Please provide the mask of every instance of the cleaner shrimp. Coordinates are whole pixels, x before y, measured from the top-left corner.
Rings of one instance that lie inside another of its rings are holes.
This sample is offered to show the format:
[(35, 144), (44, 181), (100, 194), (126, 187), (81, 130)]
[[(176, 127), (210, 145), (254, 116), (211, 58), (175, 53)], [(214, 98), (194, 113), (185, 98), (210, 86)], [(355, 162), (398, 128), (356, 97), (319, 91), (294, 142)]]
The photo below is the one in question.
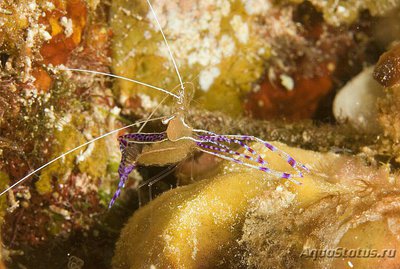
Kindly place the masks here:
[[(125, 134), (118, 138), (121, 155), (121, 159), (118, 170), (119, 182), (117, 189), (109, 203), (109, 208), (115, 203), (126, 183), (131, 172), (141, 165), (145, 166), (154, 165), (162, 166), (177, 163), (185, 159), (195, 151), (200, 151), (247, 167), (265, 172), (272, 175), (277, 179), (285, 179), (297, 184), (302, 184), (297, 179), (303, 177), (303, 172), (309, 172), (308, 168), (274, 145), (257, 137), (249, 135), (231, 135), (219, 134), (206, 130), (192, 128), (185, 120), (185, 113), (189, 108), (191, 97), (186, 90), (184, 81), (179, 71), (178, 66), (152, 4), (149, 0), (146, 0), (168, 52), (169, 57), (179, 81), (179, 89), (177, 94), (172, 92), (140, 81), (112, 74), (82, 69), (64, 68), (69, 71), (89, 73), (107, 76), (128, 81), (162, 92), (176, 99), (176, 107), (174, 113), (169, 117), (151, 119), (153, 112), (147, 120), (137, 122), (109, 132), (99, 136), (70, 150), (51, 160), (28, 174), (1, 192), (0, 197), (41, 170), (71, 153), (87, 146), (105, 137), (138, 124), (144, 123), (138, 132)], [(261, 143), (272, 153), (279, 155), (295, 172), (278, 171), (269, 167), (267, 162), (248, 144), (252, 142)], [(146, 123), (151, 120), (161, 120), (166, 127), (165, 131), (157, 133), (142, 133), (141, 131)]]

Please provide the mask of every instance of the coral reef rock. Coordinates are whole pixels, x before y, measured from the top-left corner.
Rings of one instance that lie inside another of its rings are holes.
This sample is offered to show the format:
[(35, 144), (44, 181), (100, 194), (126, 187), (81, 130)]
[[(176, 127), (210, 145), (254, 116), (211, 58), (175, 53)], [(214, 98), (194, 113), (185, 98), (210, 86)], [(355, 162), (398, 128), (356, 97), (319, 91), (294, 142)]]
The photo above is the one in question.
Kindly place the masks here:
[[(266, 173), (224, 161), (219, 175), (193, 184), (168, 191), (137, 211), (127, 223), (120, 236), (113, 261), (114, 268), (198, 268), (294, 268), (341, 268), (351, 262), (365, 268), (367, 262), (374, 266), (383, 265), (388, 267), (400, 264), (399, 258), (365, 259), (335, 259), (323, 257), (316, 260), (301, 256), (304, 249), (313, 248), (318, 249), (342, 247), (347, 248), (367, 247), (381, 250), (399, 247), (399, 222), (398, 213), (400, 209), (399, 193), (400, 189), (398, 178), (390, 174), (385, 167), (367, 167), (361, 159), (330, 153), (320, 153), (288, 147), (283, 144), (274, 143), (297, 160), (307, 164), (311, 171), (301, 179), (302, 185), (298, 185), (275, 178)], [(253, 148), (276, 170), (288, 170), (286, 162), (257, 143)]]

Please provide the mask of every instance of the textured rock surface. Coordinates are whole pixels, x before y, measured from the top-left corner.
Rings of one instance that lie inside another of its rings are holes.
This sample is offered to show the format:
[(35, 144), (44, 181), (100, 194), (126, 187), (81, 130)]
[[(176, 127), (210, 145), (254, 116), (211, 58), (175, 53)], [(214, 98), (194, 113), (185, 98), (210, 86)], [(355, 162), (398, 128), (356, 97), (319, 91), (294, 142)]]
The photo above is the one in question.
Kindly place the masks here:
[[(368, 167), (358, 159), (329, 153), (325, 154), (291, 148), (277, 144), (298, 160), (306, 163), (312, 172), (303, 178), (301, 186), (281, 181), (275, 181), (268, 175), (260, 171), (250, 170), (225, 162), (219, 176), (167, 192), (136, 212), (128, 222), (122, 232), (116, 248), (116, 252), (113, 262), (115, 268), (147, 268), (152, 265), (158, 268), (202, 268), (206, 267), (271, 268), (327, 268), (338, 265), (334, 268), (346, 268), (348, 260), (335, 260), (322, 258), (315, 261), (309, 258), (299, 258), (304, 248), (335, 248), (339, 246), (350, 248), (394, 248), (399, 246), (396, 213), (400, 210), (398, 195), (400, 190), (398, 178), (391, 175), (383, 168), (379, 169)], [(286, 164), (257, 145), (253, 148), (265, 155), (272, 166), (279, 169), (285, 169)], [(374, 260), (374, 265), (400, 264), (398, 259)], [(371, 262), (367, 258), (363, 261), (350, 261), (361, 266)], [(367, 229), (370, 237), (362, 236)], [(382, 231), (385, 237), (380, 238)], [(363, 239), (354, 241), (358, 237)]]
[[(399, 256), (387, 256), (383, 258), (363, 258), (351, 256), (358, 249), (369, 251), (375, 248), (381, 256), (385, 249), (398, 249), (400, 242), (398, 234), (400, 202), (398, 195), (400, 190), (399, 177), (395, 175), (391, 175), (385, 167), (378, 169), (368, 166), (353, 157), (320, 155), (314, 171), (318, 175), (312, 184), (305, 184), (294, 191), (290, 188), (283, 188), (266, 192), (252, 201), (245, 223), (241, 242), (247, 251), (244, 260), (248, 268), (347, 268), (351, 266), (362, 268), (397, 268), (400, 264)], [(330, 251), (323, 254), (312, 254), (318, 249), (321, 253), (324, 249)], [(335, 258), (331, 255), (340, 255)]]
[[(263, 60), (269, 56), (269, 44), (263, 42), (256, 28), (257, 22), (257, 15), (265, 11), (268, 1), (253, 1), (261, 7), (248, 10), (241, 1), (232, 2), (227, 0), (210, 1), (206, 0), (196, 1), (155, 1), (153, 4), (183, 77), (185, 82), (193, 82), (196, 86), (196, 96), (203, 107), (207, 109), (217, 109), (235, 115), (241, 115), (241, 97), (251, 89), (251, 84), (263, 73)], [(175, 88), (179, 83), (160, 33), (155, 23), (153, 15), (149, 11), (146, 1), (137, 1), (118, 0), (113, 2), (111, 20), (111, 25), (115, 31), (113, 46), (113, 70), (118, 74), (133, 78), (171, 90)], [(123, 104), (131, 96), (138, 91), (139, 87), (122, 81), (117, 83), (121, 92), (120, 98)], [(160, 96), (145, 89), (145, 93), (153, 97)]]
[[(332, 1), (327, 1), (311, 0), (310, 2), (317, 7), (323, 12), (325, 20), (330, 23), (334, 25), (349, 24), (355, 21), (363, 10), (368, 10), (372, 15), (377, 16), (381, 16), (388, 12), (393, 10), (400, 5), (400, 1), (396, 0), (384, 0), (380, 1), (368, 0), (352, 0), (348, 1), (344, 0)], [(302, 2), (302, 0), (290, 0), (293, 2)]]

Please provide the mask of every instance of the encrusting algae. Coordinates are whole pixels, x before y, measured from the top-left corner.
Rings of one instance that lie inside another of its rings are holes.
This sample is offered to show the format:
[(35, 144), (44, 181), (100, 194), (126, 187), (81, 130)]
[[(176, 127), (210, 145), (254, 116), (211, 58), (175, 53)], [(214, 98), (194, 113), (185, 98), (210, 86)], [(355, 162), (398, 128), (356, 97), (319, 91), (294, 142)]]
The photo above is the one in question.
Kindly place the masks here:
[[(316, 175), (312, 175), (312, 183), (306, 180), (303, 186), (297, 186), (267, 191), (252, 201), (247, 214), (242, 237), (239, 242), (245, 249), (244, 262), (248, 268), (347, 268), (351, 264), (358, 268), (397, 268), (400, 262), (399, 257), (393, 254), (400, 245), (399, 222), (400, 199), (399, 201), (400, 181), (398, 174), (391, 174), (385, 166), (378, 167), (368, 166), (360, 159), (348, 156), (318, 153), (314, 162), (309, 160)], [(380, 255), (387, 249), (391, 249), (392, 253), (380, 258), (373, 258), (367, 253), (375, 248)], [(315, 254), (316, 249), (320, 254)], [(355, 250), (359, 253), (354, 255)]]
[[(99, 70), (108, 71), (108, 47), (109, 29), (100, 13), (92, 12), (94, 7), (81, 0), (72, 1), (34, 1), (0, 2), (0, 78), (0, 113), (1, 117), (0, 154), (0, 183), (2, 191), (31, 171), (71, 148), (101, 134), (106, 130), (113, 129), (121, 124), (118, 120), (120, 108), (115, 109), (111, 90), (105, 80), (94, 78), (89, 76), (60, 73), (54, 74), (53, 65), (81, 66), (94, 63)], [(25, 257), (32, 266), (43, 263), (44, 257), (36, 257), (31, 253), (46, 244), (54, 244), (54, 240), (61, 239), (65, 240), (75, 233), (90, 231), (99, 223), (110, 195), (110, 186), (115, 180), (116, 170), (113, 164), (118, 161), (118, 145), (115, 137), (110, 136), (104, 140), (66, 157), (63, 162), (58, 162), (30, 178), (26, 185), (19, 187), (1, 197), (2, 242), (7, 250), (3, 250), (11, 268), (26, 263)], [(88, 23), (93, 19), (97, 23)]]
[[(211, 111), (220, 111), (234, 117), (250, 114), (253, 118), (298, 120), (313, 117), (318, 111), (321, 102), (332, 95), (335, 88), (362, 69), (363, 65), (370, 64), (376, 60), (374, 54), (376, 50), (383, 49), (376, 46), (372, 32), (372, 21), (380, 21), (368, 14), (359, 11), (365, 8), (363, 4), (348, 7), (355, 12), (354, 18), (350, 21), (333, 24), (325, 19), (319, 3), (314, 5), (308, 1), (275, 1), (260, 0), (248, 1), (235, 1), (223, 0), (217, 1), (200, 0), (193, 1), (158, 1), (154, 3), (162, 26), (165, 31), (185, 82), (197, 84), (194, 104)], [(136, 78), (167, 89), (174, 89), (179, 82), (170, 65), (169, 55), (148, 8), (146, 1), (137, 0), (133, 1), (118, 0), (113, 2), (111, 10), (111, 28), (116, 29), (112, 44), (113, 54), (112, 68), (116, 74)], [(115, 87), (119, 100), (125, 108), (134, 107), (139, 103), (147, 109), (152, 109), (164, 97), (156, 92), (149, 92), (142, 87), (125, 81), (117, 81)], [(326, 4), (322, 9), (342, 10), (343, 6), (335, 7), (333, 1)], [(393, 4), (388, 5), (387, 10), (392, 10), (397, 5)]]
[[(244, 93), (250, 91), (253, 82), (261, 76), (265, 59), (269, 57), (269, 46), (263, 40), (255, 27), (258, 15), (269, 6), (248, 10), (244, 1), (230, 1), (224, 0), (214, 1), (185, 1), (184, 5), (177, 1), (154, 1), (155, 9), (159, 11), (158, 17), (172, 44), (171, 48), (176, 56), (181, 73), (187, 82), (193, 82), (200, 87), (195, 93), (198, 101), (204, 109), (220, 110), (234, 116), (240, 115), (242, 111), (241, 104)], [(169, 56), (147, 5), (146, 1), (137, 0), (133, 1), (119, 0), (113, 2), (111, 16), (111, 26), (115, 29), (126, 29), (126, 31), (116, 31), (113, 41), (113, 70), (116, 74), (128, 77), (132, 77), (166, 89), (173, 89), (178, 83), (177, 77), (169, 67)], [(124, 81), (117, 81), (121, 103), (125, 103), (139, 91), (140, 86)], [(148, 95), (160, 101), (163, 97), (158, 93), (145, 91)], [(225, 104), (222, 108), (221, 103)]]

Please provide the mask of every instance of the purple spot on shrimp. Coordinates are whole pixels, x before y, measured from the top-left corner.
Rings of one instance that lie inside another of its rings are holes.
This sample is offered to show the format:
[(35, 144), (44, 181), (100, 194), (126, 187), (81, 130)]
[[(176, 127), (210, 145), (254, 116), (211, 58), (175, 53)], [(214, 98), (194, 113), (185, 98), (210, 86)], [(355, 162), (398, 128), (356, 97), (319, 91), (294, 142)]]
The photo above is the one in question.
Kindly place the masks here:
[(135, 169), (135, 165), (131, 165), (125, 166), (125, 161), (123, 160), (122, 159), (118, 170), (119, 176), (120, 181), (119, 182), (118, 187), (109, 204), (109, 208), (111, 208), (114, 203), (115, 203), (116, 199), (120, 196), (121, 190), (125, 185), (126, 181), (127, 180), (130, 173)]
[(121, 190), (119, 189), (118, 189), (113, 196), (109, 204), (109, 208), (111, 208), (115, 202), (116, 200), (120, 195)]
[(269, 149), (272, 151), (275, 151), (276, 149), (274, 146), (268, 143), (263, 144)]
[(125, 178), (125, 177), (127, 178), (130, 173), (134, 170), (135, 166), (134, 165), (130, 165), (126, 167), (124, 166), (120, 167), (119, 172), (120, 178)]
[(282, 176), (281, 177), (285, 179), (289, 179), (291, 176), (291, 174), (287, 173), (282, 173)]
[(295, 167), (296, 163), (296, 161), (291, 157), (289, 157), (287, 161), (292, 167)]
[(246, 145), (245, 146), (245, 147), (250, 153), (255, 154), (255, 150), (254, 150), (250, 147)]
[(237, 159), (232, 159), (235, 163), (242, 164), (243, 162)]
[(270, 172), (270, 169), (266, 167), (261, 167), (258, 169), (264, 172)]
[(125, 137), (122, 136), (118, 137), (118, 140), (120, 144), (120, 148), (122, 145), (126, 147), (127, 145), (127, 141), (123, 138)]
[(308, 172), (310, 172), (310, 170), (304, 165), (302, 165), (300, 166)]

